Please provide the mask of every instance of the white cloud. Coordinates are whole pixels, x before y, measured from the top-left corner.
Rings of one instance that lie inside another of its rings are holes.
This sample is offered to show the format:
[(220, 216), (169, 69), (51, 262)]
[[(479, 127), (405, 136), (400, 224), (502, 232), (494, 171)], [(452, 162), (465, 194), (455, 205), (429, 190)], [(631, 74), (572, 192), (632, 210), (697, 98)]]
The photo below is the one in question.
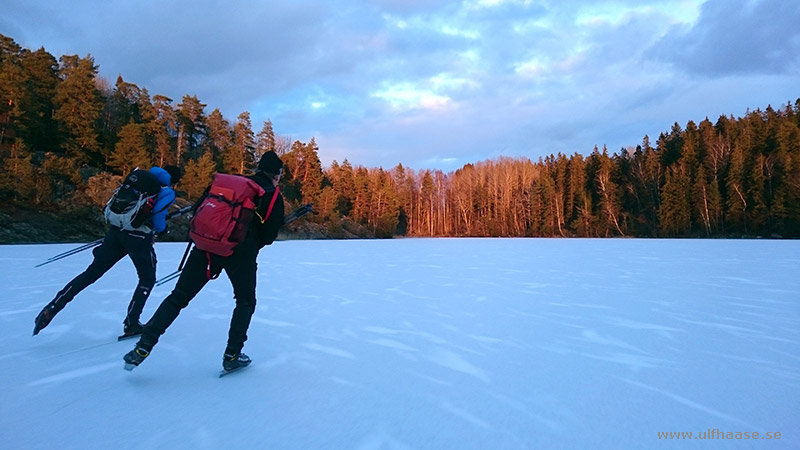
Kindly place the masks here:
[(435, 91), (458, 91), (466, 89), (474, 89), (480, 87), (480, 83), (474, 80), (448, 73), (441, 73), (431, 78), (430, 83)]
[(514, 5), (520, 5), (527, 6), (532, 4), (534, 2), (531, 0), (469, 0), (464, 2), (466, 6), (472, 8), (491, 8), (509, 4)]
[(470, 39), (478, 39), (481, 37), (479, 32), (477, 31), (460, 28), (451, 24), (444, 24), (439, 27), (440, 32), (447, 35), (456, 36), (462, 37)]
[(666, 19), (672, 24), (690, 24), (695, 22), (699, 16), (701, 1), (676, 1), (647, 4), (622, 5), (611, 3), (600, 3), (581, 8), (575, 19), (576, 26), (599, 26), (606, 25), (619, 26), (631, 20), (636, 16), (649, 15), (658, 15)]
[(446, 96), (439, 95), (430, 90), (420, 88), (408, 82), (404, 82), (387, 86), (383, 89), (372, 94), (375, 97), (385, 100), (395, 109), (407, 109), (418, 108), (438, 110), (444, 109), (451, 104), (451, 99)]

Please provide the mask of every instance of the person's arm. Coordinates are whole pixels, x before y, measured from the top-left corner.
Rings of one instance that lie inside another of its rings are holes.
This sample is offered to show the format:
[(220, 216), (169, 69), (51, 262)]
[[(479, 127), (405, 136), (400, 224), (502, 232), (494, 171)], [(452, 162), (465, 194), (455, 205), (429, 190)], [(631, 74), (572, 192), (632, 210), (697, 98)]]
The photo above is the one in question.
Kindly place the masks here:
[(171, 206), (175, 199), (175, 193), (170, 187), (163, 186), (157, 197), (153, 210), (153, 214), (152, 219), (154, 231), (157, 233), (163, 232), (167, 227), (166, 218), (169, 207)]
[[(271, 212), (269, 216), (265, 217), (268, 206), (272, 198), (272, 191), (263, 196), (258, 209), (263, 211), (263, 215), (259, 210), (261, 218), (257, 214), (254, 218), (258, 232), (257, 234), (260, 248), (266, 245), (272, 244), (276, 238), (284, 220), (284, 201), (281, 195), (278, 194)], [(266, 207), (262, 208), (263, 203), (266, 203)], [(266, 219), (262, 222), (262, 218)]]

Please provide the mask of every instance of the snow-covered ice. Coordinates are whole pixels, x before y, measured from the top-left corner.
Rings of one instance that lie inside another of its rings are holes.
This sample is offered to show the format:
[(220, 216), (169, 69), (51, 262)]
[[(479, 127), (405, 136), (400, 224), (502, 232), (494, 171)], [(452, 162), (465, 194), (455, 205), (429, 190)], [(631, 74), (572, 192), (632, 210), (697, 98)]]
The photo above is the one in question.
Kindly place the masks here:
[[(225, 275), (207, 285), (165, 334), (148, 359), (131, 373), (123, 370), (122, 357), (136, 341), (115, 341), (137, 277), (127, 258), (82, 293), (37, 336), (31, 337), (34, 317), (65, 283), (84, 269), (92, 257), (88, 251), (36, 269), (32, 266), (76, 245), (0, 245), (4, 292), (0, 300), (0, 449), (511, 449), (800, 448), (800, 241), (753, 240), (399, 239), (339, 241), (282, 241), (262, 250), (259, 260), (258, 305), (244, 350), (255, 360), (247, 370), (218, 379), (234, 299)], [(160, 277), (176, 268), (186, 244), (157, 244)], [(142, 317), (148, 319), (175, 282), (153, 290)], [(704, 433), (717, 439), (659, 439), (664, 432)], [(740, 432), (774, 439), (719, 439), (719, 434)]]

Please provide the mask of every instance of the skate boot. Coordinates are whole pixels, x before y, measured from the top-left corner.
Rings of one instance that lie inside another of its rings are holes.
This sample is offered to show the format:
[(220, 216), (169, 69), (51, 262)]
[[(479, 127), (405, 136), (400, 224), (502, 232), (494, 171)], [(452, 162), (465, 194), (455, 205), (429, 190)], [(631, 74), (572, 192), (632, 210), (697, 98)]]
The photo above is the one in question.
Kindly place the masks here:
[(251, 360), (246, 354), (239, 352), (235, 353), (225, 353), (223, 357), (223, 370), (220, 375), (221, 376), (238, 370), (246, 367), (251, 364)]
[(124, 365), (125, 370), (132, 371), (136, 367), (143, 362), (145, 358), (149, 355), (150, 350), (146, 348), (139, 344), (137, 344), (136, 347), (124, 356), (125, 366)]
[(124, 329), (122, 335), (118, 336), (118, 340), (123, 340), (138, 336), (140, 336), (144, 327), (139, 321), (129, 325), (127, 321), (124, 324)]
[(51, 302), (42, 309), (35, 319), (35, 327), (33, 331), (33, 335), (36, 335), (51, 322), (55, 315), (60, 311), (55, 304)]

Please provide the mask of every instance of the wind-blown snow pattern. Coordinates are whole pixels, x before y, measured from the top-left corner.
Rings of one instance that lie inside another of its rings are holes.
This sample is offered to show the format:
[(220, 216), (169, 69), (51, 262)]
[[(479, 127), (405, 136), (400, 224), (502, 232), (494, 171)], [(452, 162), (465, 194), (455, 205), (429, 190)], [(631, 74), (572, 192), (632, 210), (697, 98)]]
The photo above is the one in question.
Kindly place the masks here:
[[(31, 336), (34, 317), (56, 292), (92, 260), (88, 251), (36, 269), (32, 266), (75, 245), (0, 245), (4, 291), (0, 303), (0, 448), (10, 449), (527, 449), (800, 448), (800, 241), (757, 240), (399, 239), (340, 241), (280, 241), (260, 252), (258, 303), (244, 351), (255, 361), (248, 369), (218, 379), (234, 300), (226, 277), (210, 282), (173, 324), (144, 363), (131, 372), (124, 371), (122, 358), (135, 341), (116, 342), (136, 279), (133, 265), (126, 259), (82, 293), (37, 336)], [(185, 244), (157, 244), (160, 277), (177, 268)], [(147, 319), (175, 284), (154, 288), (142, 318)]]

